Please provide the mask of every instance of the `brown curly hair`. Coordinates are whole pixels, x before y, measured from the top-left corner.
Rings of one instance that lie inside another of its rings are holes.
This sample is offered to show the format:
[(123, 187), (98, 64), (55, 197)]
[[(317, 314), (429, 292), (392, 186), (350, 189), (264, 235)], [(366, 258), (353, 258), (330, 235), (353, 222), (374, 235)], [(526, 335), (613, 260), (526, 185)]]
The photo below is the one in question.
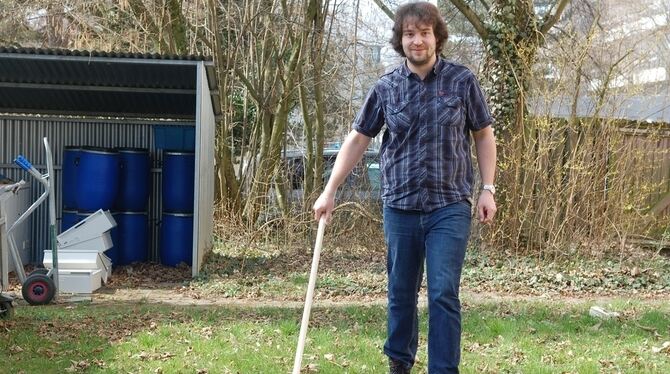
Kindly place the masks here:
[(436, 41), (436, 53), (438, 54), (442, 51), (443, 44), (448, 38), (447, 26), (440, 14), (436, 6), (428, 2), (415, 2), (402, 5), (397, 10), (395, 14), (394, 23), (392, 30), (393, 34), (390, 42), (394, 50), (403, 57), (406, 57), (402, 45), (403, 25), (409, 19), (414, 19), (416, 23), (421, 23), (432, 26)]

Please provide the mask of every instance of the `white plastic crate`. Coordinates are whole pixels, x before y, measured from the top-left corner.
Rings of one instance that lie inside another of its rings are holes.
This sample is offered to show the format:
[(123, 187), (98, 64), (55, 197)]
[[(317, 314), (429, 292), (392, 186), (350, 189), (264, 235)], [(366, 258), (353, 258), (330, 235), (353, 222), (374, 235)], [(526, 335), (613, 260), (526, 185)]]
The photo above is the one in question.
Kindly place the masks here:
[[(102, 270), (101, 278), (103, 283), (107, 283), (108, 279), (111, 275), (112, 271), (112, 262), (105, 254), (94, 251), (77, 251), (59, 250), (58, 255), (59, 269), (78, 270)], [(43, 262), (45, 268), (52, 269), (53, 265), (52, 258), (52, 250), (45, 250)]]
[(79, 245), (81, 243), (95, 241), (104, 234), (116, 226), (116, 223), (109, 211), (98, 210), (64, 232), (57, 236), (57, 241), (60, 248), (72, 248)]
[(102, 281), (105, 285), (108, 281), (108, 278), (111, 277), (112, 271), (112, 263), (111, 259), (104, 254), (103, 253), (99, 253), (99, 257), (103, 266), (100, 268), (102, 271)]
[(90, 294), (102, 286), (102, 270), (63, 269), (59, 269), (59, 292), (82, 294)]
[(111, 233), (108, 231), (103, 233), (98, 236), (86, 239), (80, 238), (75, 238), (81, 240), (73, 240), (65, 244), (58, 244), (58, 250), (85, 251), (92, 251), (103, 252), (112, 247), (113, 246), (113, 242), (111, 238)]
[[(103, 256), (109, 261), (105, 255), (95, 251), (78, 251), (58, 250), (58, 259), (59, 267), (70, 269), (94, 269), (103, 268), (106, 264), (103, 263)], [(52, 250), (45, 250), (43, 262), (45, 268), (50, 269), (53, 267), (52, 260)]]

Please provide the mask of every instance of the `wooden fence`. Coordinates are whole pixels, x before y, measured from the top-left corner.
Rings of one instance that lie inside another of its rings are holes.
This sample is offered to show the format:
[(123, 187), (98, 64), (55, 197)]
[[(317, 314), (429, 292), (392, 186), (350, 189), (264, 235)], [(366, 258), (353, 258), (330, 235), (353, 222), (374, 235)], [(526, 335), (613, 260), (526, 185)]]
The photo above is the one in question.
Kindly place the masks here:
[(624, 135), (624, 143), (629, 151), (636, 152), (644, 161), (649, 167), (639, 169), (639, 178), (649, 185), (656, 186), (654, 190), (650, 191), (647, 202), (653, 214), (659, 217), (670, 217), (670, 124), (664, 129), (656, 129), (652, 130), (640, 128), (623, 127), (622, 131)]

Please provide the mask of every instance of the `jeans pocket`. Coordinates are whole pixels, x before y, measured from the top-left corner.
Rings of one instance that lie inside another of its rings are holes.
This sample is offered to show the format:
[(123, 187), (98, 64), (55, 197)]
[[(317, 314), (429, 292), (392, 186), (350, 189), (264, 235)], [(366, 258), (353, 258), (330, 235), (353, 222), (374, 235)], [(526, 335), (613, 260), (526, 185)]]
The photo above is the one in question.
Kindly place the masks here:
[(456, 203), (460, 209), (462, 209), (464, 214), (468, 215), (469, 217), (472, 213), (472, 206), (473, 206), (471, 201), (468, 197), (468, 199), (464, 199)]

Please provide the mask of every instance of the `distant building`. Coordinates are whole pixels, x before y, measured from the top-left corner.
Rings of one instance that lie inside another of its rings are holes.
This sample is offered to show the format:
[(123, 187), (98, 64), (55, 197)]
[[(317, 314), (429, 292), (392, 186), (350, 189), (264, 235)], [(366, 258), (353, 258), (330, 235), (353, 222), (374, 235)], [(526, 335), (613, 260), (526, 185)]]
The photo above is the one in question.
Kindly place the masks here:
[[(531, 112), (567, 118), (574, 113), (577, 117), (593, 117), (610, 118), (634, 121), (670, 123), (670, 3), (666, 0), (641, 0), (633, 2), (626, 0), (573, 0), (549, 38), (537, 66), (544, 72), (545, 86), (539, 85), (529, 101)], [(563, 93), (552, 91), (558, 86), (563, 87)], [(543, 88), (552, 94), (541, 94)], [(575, 93), (579, 98), (574, 100)]]
[[(577, 0), (572, 2), (564, 17), (559, 24), (563, 29), (574, 33), (583, 40), (592, 34), (593, 40), (589, 46), (588, 60), (583, 66), (584, 83), (588, 91), (595, 92), (602, 90), (607, 83), (607, 88), (618, 93), (623, 91), (637, 95), (668, 95), (670, 91), (670, 3), (666, 0), (640, 0), (632, 2), (628, 0)], [(547, 70), (547, 77), (554, 78), (562, 74), (554, 65)], [(576, 67), (572, 65), (563, 74), (568, 74)], [(557, 38), (561, 38), (561, 33), (557, 32)]]

